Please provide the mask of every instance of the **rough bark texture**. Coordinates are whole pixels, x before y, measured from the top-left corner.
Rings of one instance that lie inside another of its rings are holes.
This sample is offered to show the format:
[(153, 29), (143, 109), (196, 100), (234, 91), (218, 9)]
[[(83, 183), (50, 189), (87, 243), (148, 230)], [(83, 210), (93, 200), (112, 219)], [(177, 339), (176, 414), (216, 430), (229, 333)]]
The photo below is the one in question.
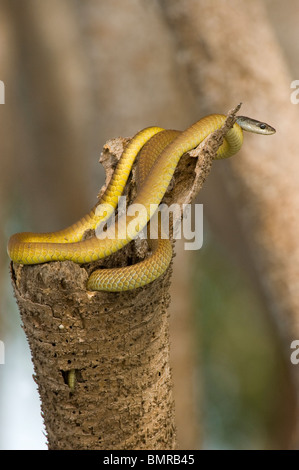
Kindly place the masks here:
[[(70, 262), (21, 268), (21, 273), (15, 270), (15, 290), (26, 334), (30, 344), (42, 406), (42, 410), (50, 449), (173, 449), (175, 445), (174, 413), (171, 377), (169, 365), (169, 343), (167, 309), (170, 300), (168, 290), (171, 270), (153, 285), (141, 290), (121, 294), (105, 293), (90, 294), (84, 289), (88, 274), (85, 269)], [(76, 382), (73, 393), (66, 382), (68, 371), (75, 369)]]
[[(94, 157), (109, 136), (134, 134), (135, 130), (150, 124), (157, 124), (163, 127), (182, 129), (200, 117), (191, 95), (188, 82), (177, 67), (172, 40), (169, 36), (156, 2), (112, 0), (108, 2), (93, 0), (86, 2), (53, 0), (49, 1), (30, 0), (21, 3), (16, 0), (1, 0), (1, 40), (2, 74), (0, 78), (5, 81), (7, 96), (1, 123), (1, 178), (3, 242), (0, 246), (0, 256), (3, 261), (2, 277), (4, 294), (0, 314), (2, 320), (1, 340), (5, 340), (8, 319), (15, 331), (13, 336), (22, 337), (17, 321), (17, 314), (11, 303), (11, 291), (7, 287), (7, 236), (18, 230), (49, 231), (57, 229), (80, 218), (93, 203), (96, 192), (104, 180), (104, 173)], [(190, 431), (195, 428), (189, 420), (197, 420), (196, 413), (185, 411), (186, 399), (178, 400), (184, 395), (179, 386), (190, 388), (179, 371), (175, 386), (178, 435), (180, 449), (193, 448), (198, 439), (194, 434), (190, 444)], [(174, 320), (172, 331), (176, 339), (171, 344), (171, 354), (178, 358), (176, 351), (187, 351), (191, 342), (186, 336), (175, 332), (179, 324)], [(173, 277), (172, 307), (179, 306), (177, 295), (181, 288), (181, 281), (175, 273)], [(182, 315), (186, 324), (192, 324), (192, 309), (180, 303)], [(18, 417), (23, 421), (23, 429), (11, 418), (12, 427), (18, 426), (21, 434), (26, 435), (26, 407), (21, 405), (24, 414)], [(40, 432), (35, 426), (28, 445), (37, 446), (40, 441)], [(10, 397), (20, 405), (19, 386), (11, 382), (15, 393)], [(180, 256), (180, 269), (188, 270), (188, 256)], [(194, 371), (196, 366), (189, 354), (187, 363), (183, 369)], [(185, 284), (184, 298), (191, 298), (190, 291), (192, 284)], [(14, 405), (3, 400), (3, 409)], [(12, 445), (19, 446), (15, 435), (11, 440)], [(31, 402), (36, 403), (36, 394), (31, 396)], [(176, 360), (171, 362), (175, 374)], [(26, 378), (30, 382), (30, 371)]]
[[(67, 261), (31, 266), (13, 264), (11, 268), (12, 280), (24, 327), (31, 349), (47, 435), (50, 449), (173, 449), (176, 445), (175, 423), (171, 373), (169, 363), (169, 320), (167, 311), (170, 300), (169, 292), (171, 272), (171, 266), (163, 276), (144, 288), (122, 293), (87, 292), (85, 286), (89, 273), (96, 267), (120, 266), (135, 263), (146, 255), (147, 249), (134, 242), (107, 259), (82, 266)], [(213, 134), (194, 151), (182, 157), (174, 177), (174, 181), (163, 202), (190, 203), (201, 187), (211, 167), (212, 160), (221, 142), (222, 137), (233, 124), (232, 114), (223, 129)], [(105, 144), (101, 162), (105, 165), (108, 185), (116, 161), (120, 158), (126, 139), (116, 139)], [(126, 192), (132, 200), (135, 190), (134, 169)], [(68, 373), (75, 370), (75, 387), (68, 385)]]
[(175, 410), (177, 427), (178, 448), (184, 450), (189, 450), (201, 448), (201, 413), (199, 403), (201, 400), (202, 391), (197, 382), (198, 375), (196, 374), (194, 365), (197, 364), (197, 346), (196, 330), (194, 327), (192, 296), (191, 288), (192, 284), (192, 271), (190, 268), (194, 255), (193, 251), (185, 251), (184, 246), (185, 240), (176, 240), (176, 255), (173, 262), (173, 273), (170, 293), (172, 301), (170, 307), (170, 336), (171, 340), (170, 359), (173, 374)]
[[(269, 311), (269, 328), (275, 325), (280, 333), (282, 354), (285, 358), (287, 383), (281, 395), (281, 402), (277, 409), (277, 442), (284, 447), (291, 445), (298, 447), (299, 437), (299, 425), (290, 445), (290, 437), (294, 423), (294, 401), (292, 381), (297, 382), (297, 403), (299, 395), (298, 369), (290, 363), (290, 342), (299, 335), (298, 320), (299, 292), (298, 288), (299, 266), (298, 232), (299, 228), (298, 217), (299, 208), (298, 177), (299, 167), (297, 155), (298, 143), (298, 108), (290, 102), (290, 85), (292, 80), (270, 24), (263, 3), (258, 0), (241, 3), (237, 0), (226, 2), (198, 0), (175, 0), (171, 2), (160, 0), (163, 12), (177, 46), (178, 60), (188, 71), (191, 86), (197, 96), (201, 112), (208, 113), (215, 109), (225, 108), (231, 100), (243, 100), (242, 113), (268, 122), (277, 128), (277, 134), (270, 138), (247, 136), (240, 156), (221, 167), (222, 175), (218, 174), (225, 182), (231, 196), (228, 210), (238, 212), (242, 227), (242, 235), (238, 243), (244, 252), (250, 250), (254, 267), (254, 276), (264, 293)], [(214, 183), (213, 189), (216, 205), (221, 197)]]

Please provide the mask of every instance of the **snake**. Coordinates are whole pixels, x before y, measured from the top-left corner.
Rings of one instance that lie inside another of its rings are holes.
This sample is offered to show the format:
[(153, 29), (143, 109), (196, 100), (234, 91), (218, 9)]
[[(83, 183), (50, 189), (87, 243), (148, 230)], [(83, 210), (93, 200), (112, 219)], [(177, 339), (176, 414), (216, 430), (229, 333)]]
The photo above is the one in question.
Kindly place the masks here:
[[(107, 257), (121, 249), (138, 236), (147, 225), (153, 214), (153, 209), (158, 207), (171, 182), (175, 170), (182, 155), (195, 148), (212, 133), (223, 126), (227, 116), (220, 114), (211, 114), (200, 119), (184, 131), (168, 130), (157, 126), (147, 127), (136, 134), (126, 145), (104, 194), (88, 214), (72, 225), (60, 231), (45, 233), (24, 232), (15, 234), (10, 237), (7, 248), (8, 254), (13, 262), (25, 265), (45, 263), (52, 261), (72, 261), (79, 264), (89, 263)], [(151, 254), (143, 260), (133, 265), (106, 269), (97, 269), (90, 274), (86, 287), (88, 291), (97, 291), (120, 292), (134, 289), (145, 286), (160, 277), (167, 269), (173, 257), (171, 240), (161, 238), (161, 228), (159, 223), (157, 238), (149, 240)], [(137, 194), (132, 204), (141, 204), (144, 209), (136, 224), (136, 216), (124, 214), (119, 216), (114, 226), (108, 226), (103, 240), (95, 235), (85, 240), (84, 235), (87, 230), (95, 230), (99, 225), (106, 222), (116, 210), (119, 198), (123, 193), (134, 162), (138, 154), (137, 175)], [(237, 116), (234, 125), (226, 134), (216, 154), (215, 159), (227, 158), (237, 153), (243, 144), (243, 130), (264, 135), (274, 134), (276, 130), (267, 123), (244, 116)]]

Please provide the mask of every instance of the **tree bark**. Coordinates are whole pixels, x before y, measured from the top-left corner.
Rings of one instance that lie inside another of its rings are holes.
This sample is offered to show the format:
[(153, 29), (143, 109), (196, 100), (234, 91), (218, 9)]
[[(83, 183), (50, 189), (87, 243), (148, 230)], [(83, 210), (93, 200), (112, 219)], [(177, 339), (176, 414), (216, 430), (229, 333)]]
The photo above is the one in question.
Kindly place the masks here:
[[(277, 134), (270, 139), (247, 136), (240, 156), (223, 165), (215, 180), (222, 178), (226, 185), (230, 206), (228, 210), (237, 212), (243, 235), (238, 239), (239, 251), (250, 251), (253, 276), (263, 294), (269, 313), (269, 328), (279, 332), (281, 353), (285, 365), (284, 386), (281, 395), (280, 405), (276, 407), (277, 419), (276, 445), (298, 447), (299, 437), (298, 427), (291, 440), (291, 436), (294, 426), (294, 412), (299, 394), (299, 383), (297, 369), (290, 362), (290, 343), (298, 337), (298, 307), (299, 303), (298, 278), (299, 255), (298, 244), (299, 218), (298, 175), (299, 167), (297, 155), (298, 135), (296, 127), (298, 120), (298, 108), (290, 102), (291, 78), (277, 41), (269, 23), (263, 2), (256, 0), (241, 3), (237, 0), (225, 2), (214, 0), (207, 2), (203, 0), (175, 0), (171, 2), (160, 0), (160, 4), (177, 46), (178, 59), (188, 72), (191, 87), (197, 96), (201, 112), (208, 113), (223, 109), (237, 99), (243, 101), (242, 113), (268, 122), (277, 128)], [(215, 202), (222, 197), (214, 184)], [(294, 395), (293, 383), (297, 383), (297, 399)], [(297, 405), (297, 424), (299, 422)]]
[[(35, 371), (35, 377), (42, 403), (42, 410), (50, 449), (174, 449), (176, 445), (175, 422), (171, 372), (169, 362), (169, 321), (168, 314), (171, 265), (164, 275), (144, 288), (122, 293), (88, 292), (85, 286), (89, 273), (96, 267), (114, 267), (135, 263), (147, 254), (148, 248), (134, 241), (107, 259), (81, 266), (68, 261), (31, 266), (12, 264), (11, 269), (13, 287), (32, 354)], [(212, 135), (194, 151), (182, 157), (174, 176), (174, 183), (162, 201), (168, 204), (175, 202), (182, 205), (191, 202), (201, 187), (211, 168), (212, 159), (221, 143), (222, 137), (233, 124), (233, 112), (221, 130)], [(102, 160), (107, 174), (106, 187), (112, 175), (116, 160), (120, 158), (126, 139), (116, 139), (105, 144)], [(136, 193), (134, 170), (126, 193), (131, 201)]]
[[(62, 262), (22, 268), (14, 267), (13, 274), (16, 297), (31, 350), (47, 434), (49, 449), (75, 449), (79, 450), (102, 449), (175, 449), (175, 430), (171, 375), (169, 365), (169, 338), (167, 309), (170, 301), (168, 290), (170, 281), (171, 269), (151, 286), (128, 293), (97, 293), (93, 295), (87, 292), (85, 286), (88, 274), (85, 269), (70, 262)], [(76, 379), (74, 387), (68, 385), (68, 375), (73, 369)]]
[(201, 444), (201, 413), (199, 404), (201, 400), (201, 388), (197, 382), (197, 375), (196, 371), (200, 361), (198, 361), (196, 343), (197, 345), (196, 330), (194, 327), (194, 319), (192, 291), (192, 272), (190, 268), (192, 262), (193, 252), (184, 250), (184, 240), (176, 240), (176, 254), (173, 264), (173, 270), (172, 283), (170, 292), (172, 300), (170, 307), (170, 335), (171, 341), (170, 358), (173, 374), (174, 394), (177, 428), (178, 448), (184, 450), (190, 450), (200, 448)]
[[(200, 117), (194, 103), (189, 84), (181, 69), (176, 66), (175, 48), (172, 39), (169, 35), (157, 3), (140, 0), (125, 2), (121, 0), (111, 0), (107, 3), (96, 0), (90, 0), (80, 4), (84, 27), (83, 31), (87, 54), (92, 65), (95, 82), (96, 102), (98, 111), (95, 121), (97, 132), (97, 141), (105, 141), (107, 136), (120, 135), (131, 135), (138, 129), (151, 123), (160, 125), (165, 128), (181, 129)], [(193, 340), (186, 334), (182, 334), (182, 322), (185, 326), (184, 331), (194, 333), (194, 328), (188, 326), (194, 322), (192, 305), (189, 300), (192, 296), (192, 282), (187, 283), (180, 273), (191, 271), (190, 266), (193, 256), (186, 256), (186, 251), (181, 252), (183, 244), (176, 243), (176, 256), (174, 263), (178, 263), (179, 269), (174, 269), (172, 279), (172, 301), (169, 309), (171, 321), (170, 331), (171, 341), (170, 355), (174, 380), (174, 394), (176, 406), (176, 416), (178, 443), (180, 449), (191, 449), (198, 445), (198, 437), (195, 433), (195, 429), (198, 424), (195, 402), (196, 393), (194, 391), (194, 402), (190, 403), (190, 390), (194, 390), (193, 381), (195, 367), (195, 355), (190, 350)], [(127, 31), (134, 31), (133, 36)]]
[[(139, 0), (128, 3), (117, 0), (102, 2), (95, 0), (84, 2), (71, 1), (67, 2), (30, 0), (21, 4), (16, 0), (2, 1), (4, 13), (2, 35), (11, 27), (3, 43), (3, 80), (7, 86), (6, 118), (14, 106), (11, 119), (3, 121), (3, 153), (2, 184), (4, 219), (2, 226), (7, 228), (7, 232), (32, 229), (44, 231), (56, 229), (79, 218), (92, 203), (96, 190), (104, 179), (104, 172), (95, 171), (96, 162), (94, 157), (99, 145), (112, 135), (132, 135), (135, 130), (149, 124), (158, 124), (164, 127), (184, 128), (199, 116), (196, 111), (190, 114), (192, 96), (187, 99), (189, 87), (175, 66), (173, 46), (157, 5)], [(188, 439), (190, 429), (194, 429), (195, 414), (185, 410), (187, 400), (176, 402), (177, 418), (181, 448), (193, 448)], [(170, 351), (177, 357), (176, 351), (187, 350), (191, 342), (186, 336), (177, 333)], [(9, 290), (1, 314), (12, 319)], [(4, 263), (3, 278), (7, 280), (6, 235), (1, 254)], [(188, 309), (182, 305), (184, 320), (188, 324)], [(189, 371), (194, 369), (190, 363), (190, 355), (186, 354)], [(188, 257), (181, 257), (180, 267), (187, 262)], [(185, 384), (186, 377), (179, 375), (181, 385)], [(173, 297), (172, 307), (179, 305), (177, 299)], [(173, 295), (180, 290), (174, 286)], [(172, 361), (174, 372), (177, 363)], [(133, 36), (127, 33), (134, 30)]]

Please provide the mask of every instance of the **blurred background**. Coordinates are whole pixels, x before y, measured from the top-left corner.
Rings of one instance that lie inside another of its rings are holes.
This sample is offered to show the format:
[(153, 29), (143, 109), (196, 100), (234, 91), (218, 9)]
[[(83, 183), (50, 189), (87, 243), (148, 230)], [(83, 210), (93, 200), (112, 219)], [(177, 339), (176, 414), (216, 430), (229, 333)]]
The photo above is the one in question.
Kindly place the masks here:
[(179, 449), (277, 449), (299, 446), (296, 426), (297, 368), (290, 363), (290, 342), (298, 338), (299, 274), (298, 233), (299, 195), (297, 154), (299, 111), (290, 100), (292, 80), (299, 79), (297, 23), (299, 4), (294, 0), (284, 4), (276, 0), (256, 0), (241, 3), (237, 0), (49, 0), (0, 0), (0, 78), (5, 86), (5, 104), (0, 105), (0, 214), (1, 220), (0, 283), (1, 293), (0, 339), (5, 344), (5, 365), (0, 364), (0, 449), (47, 449), (28, 345), (24, 334), (10, 284), (6, 243), (11, 234), (20, 231), (55, 231), (76, 221), (93, 206), (105, 176), (98, 162), (104, 141), (119, 136), (132, 136), (143, 127), (154, 125), (182, 130), (208, 113), (225, 113), (242, 101), (241, 113), (267, 122), (277, 128), (277, 135), (269, 137), (246, 136), (242, 152), (228, 161), (215, 162), (212, 171), (196, 201), (204, 204), (204, 245), (198, 252), (185, 252), (182, 243), (177, 243), (174, 269), (171, 310), (171, 349), (179, 445)]

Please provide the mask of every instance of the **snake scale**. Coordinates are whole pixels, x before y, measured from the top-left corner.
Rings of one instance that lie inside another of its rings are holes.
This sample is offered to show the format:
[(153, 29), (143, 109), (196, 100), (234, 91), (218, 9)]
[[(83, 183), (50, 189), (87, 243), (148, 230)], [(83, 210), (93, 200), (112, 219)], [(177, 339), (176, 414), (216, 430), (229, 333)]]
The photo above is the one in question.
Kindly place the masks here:
[[(201, 119), (184, 131), (166, 130), (160, 127), (148, 127), (137, 133), (126, 146), (105, 192), (99, 201), (88, 214), (71, 226), (57, 232), (41, 233), (22, 232), (11, 236), (8, 243), (8, 253), (12, 261), (21, 264), (35, 264), (56, 261), (70, 260), (76, 263), (86, 263), (104, 258), (119, 250), (133, 240), (148, 223), (152, 215), (152, 207), (159, 205), (168, 187), (181, 156), (196, 147), (208, 136), (224, 124), (226, 115), (212, 114)], [(152, 282), (164, 273), (169, 265), (172, 257), (172, 247), (170, 241), (159, 236), (153, 240), (148, 240), (151, 246), (152, 254), (137, 264), (113, 269), (98, 269), (91, 274), (87, 282), (87, 290), (123, 291), (134, 289)], [(107, 221), (117, 207), (118, 199), (122, 194), (128, 179), (133, 163), (139, 153), (137, 176), (137, 194), (134, 204), (141, 204), (144, 208), (144, 217), (134, 224), (134, 216), (120, 216), (113, 227), (108, 227), (105, 238), (100, 239), (95, 235), (91, 238), (83, 240), (84, 233)], [(216, 158), (226, 158), (238, 152), (243, 142), (243, 130), (266, 135), (275, 133), (275, 129), (267, 124), (244, 116), (237, 116), (235, 125), (226, 134), (223, 142), (217, 152)], [(114, 234), (125, 233), (121, 238)], [(105, 211), (98, 211), (103, 206)]]

